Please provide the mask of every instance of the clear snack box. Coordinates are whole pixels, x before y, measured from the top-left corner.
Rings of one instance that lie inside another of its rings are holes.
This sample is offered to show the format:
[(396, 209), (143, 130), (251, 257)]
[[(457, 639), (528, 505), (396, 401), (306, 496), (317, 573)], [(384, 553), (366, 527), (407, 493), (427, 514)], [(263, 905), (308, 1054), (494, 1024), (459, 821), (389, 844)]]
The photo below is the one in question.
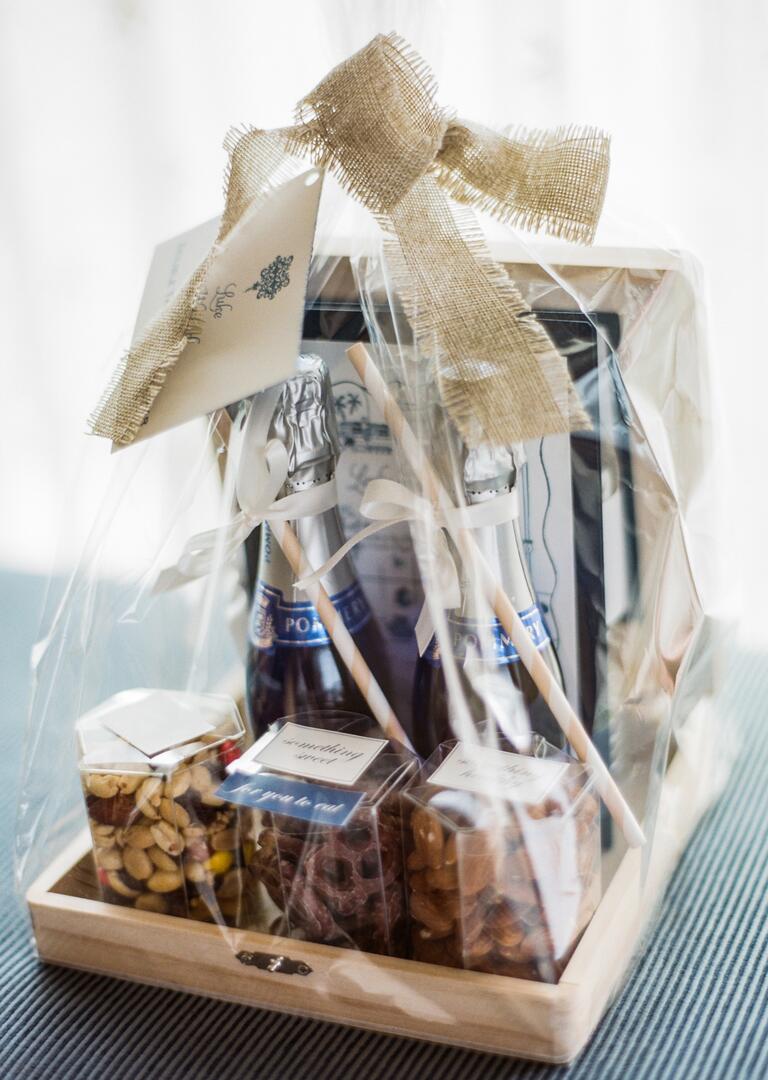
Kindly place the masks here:
[(380, 730), (370, 718), (342, 712), (320, 711), (281, 719), (240, 759), (220, 791), (251, 810), (252, 857), (248, 868), (273, 905), (272, 931), (290, 937), (387, 955), (405, 955), (407, 918), (403, 869), (402, 788), (416, 770), (415, 758), (399, 744), (381, 737)]
[(242, 752), (246, 733), (234, 701), (224, 696), (165, 690), (135, 689), (118, 693), (80, 718), (76, 726), (81, 776), (100, 891), (105, 901), (152, 912), (241, 925), (245, 922), (247, 888), (238, 809), (215, 794), (227, 764)]
[(413, 955), (417, 960), (551, 983), (556, 982), (600, 899), (600, 808), (590, 770), (536, 736), (529, 755), (516, 754), (507, 743), (503, 749), (453, 740), (440, 745), (407, 789), (406, 861)]

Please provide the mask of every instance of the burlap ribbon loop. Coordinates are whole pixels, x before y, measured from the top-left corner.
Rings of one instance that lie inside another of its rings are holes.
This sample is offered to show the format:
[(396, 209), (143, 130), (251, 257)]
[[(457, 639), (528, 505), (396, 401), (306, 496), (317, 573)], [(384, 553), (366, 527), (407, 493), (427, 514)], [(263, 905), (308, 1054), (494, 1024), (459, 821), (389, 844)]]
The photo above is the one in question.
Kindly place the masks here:
[(359, 202), (375, 214), (388, 215), (421, 177), (433, 168), (449, 123), (434, 101), (435, 84), (429, 69), (394, 36), (378, 36), (332, 71), (299, 103), (296, 112), (297, 123), (291, 147), (310, 156), (318, 166), (328, 169)]
[[(378, 36), (328, 74), (297, 106), (295, 127), (273, 131), (248, 130), (231, 139), (226, 201), (217, 246), (250, 206), (279, 182), (294, 156), (305, 157), (335, 175), (346, 190), (376, 216), (383, 229), (391, 274), (413, 329), (417, 347), (433, 366), (444, 403), (467, 444), (507, 444), (589, 425), (561, 357), (502, 266), (493, 261), (471, 210), (487, 211), (508, 224), (551, 233), (570, 241), (592, 242), (602, 206), (609, 169), (609, 140), (596, 129), (564, 128), (549, 132), (519, 130), (509, 137), (470, 122), (451, 118), (436, 104), (434, 78), (425, 63), (394, 34)], [(215, 256), (216, 247), (182, 290), (131, 349), (92, 416), (92, 431), (124, 444), (133, 441), (167, 375), (188, 343), (194, 318), (194, 298)]]

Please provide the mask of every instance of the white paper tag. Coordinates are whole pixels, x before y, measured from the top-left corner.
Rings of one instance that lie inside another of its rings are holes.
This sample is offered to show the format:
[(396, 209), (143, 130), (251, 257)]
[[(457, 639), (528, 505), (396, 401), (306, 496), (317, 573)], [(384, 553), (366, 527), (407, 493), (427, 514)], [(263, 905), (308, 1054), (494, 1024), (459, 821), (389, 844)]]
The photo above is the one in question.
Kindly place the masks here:
[[(147, 421), (136, 436), (135, 443), (249, 396), (294, 374), (302, 334), (306, 283), (314, 237), (323, 174), (313, 168), (286, 183), (248, 210), (219, 246), (197, 298), (195, 334), (169, 373)], [(141, 315), (151, 318), (157, 313), (204, 257), (203, 243), (212, 236), (209, 222), (157, 248), (141, 307)], [(137, 335), (145, 327), (137, 325)]]
[(558, 784), (572, 766), (568, 763), (545, 760), (475, 745), (467, 746), (460, 742), (429, 778), (429, 783), (445, 787), (504, 798), (509, 801), (530, 804), (540, 803)]
[(103, 720), (104, 726), (144, 754), (151, 758), (162, 752), (195, 740), (201, 736), (215, 731), (216, 727), (204, 719), (199, 710), (189, 708), (171, 696), (151, 695), (133, 705), (128, 705)]
[(254, 762), (285, 773), (348, 786), (356, 782), (375, 758), (387, 744), (387, 740), (359, 736), (347, 733), (337, 733), (287, 722), (267, 745), (250, 759)]

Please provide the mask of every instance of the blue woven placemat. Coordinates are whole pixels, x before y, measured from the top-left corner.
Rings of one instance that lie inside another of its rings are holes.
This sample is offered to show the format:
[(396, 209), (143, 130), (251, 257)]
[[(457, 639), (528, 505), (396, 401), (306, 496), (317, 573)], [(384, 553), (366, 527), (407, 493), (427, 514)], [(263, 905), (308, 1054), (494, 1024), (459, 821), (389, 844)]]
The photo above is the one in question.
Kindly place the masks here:
[(569, 1069), (550, 1067), (349, 1029), (42, 965), (35, 959), (27, 925), (11, 887), (10, 850), (20, 752), (19, 733), (26, 701), (28, 651), (35, 632), (43, 585), (37, 580), (0, 575), (0, 646), (5, 708), (0, 726), (0, 813), (7, 827), (0, 834), (2, 902), (0, 925), (0, 1075), (10, 1078), (86, 1078), (142, 1080), (257, 1078), (261, 1080), (417, 1078), (475, 1080), (554, 1078), (614, 1080), (653, 1080), (716, 1077), (721, 1080), (768, 1077), (768, 846), (766, 840), (768, 813), (768, 729), (763, 721), (763, 702), (768, 700), (768, 657), (741, 655), (733, 666), (725, 696), (740, 714), (746, 751), (725, 795), (700, 826), (671, 883), (654, 937), (627, 985), (580, 1059)]

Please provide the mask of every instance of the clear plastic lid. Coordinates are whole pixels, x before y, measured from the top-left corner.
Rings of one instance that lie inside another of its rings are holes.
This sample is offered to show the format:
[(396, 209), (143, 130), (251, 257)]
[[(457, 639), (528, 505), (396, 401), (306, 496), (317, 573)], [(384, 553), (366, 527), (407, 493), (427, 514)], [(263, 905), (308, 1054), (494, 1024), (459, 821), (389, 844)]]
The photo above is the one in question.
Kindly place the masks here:
[(219, 747), (227, 740), (238, 741), (246, 734), (236, 703), (229, 696), (173, 690), (136, 688), (117, 693), (78, 719), (76, 729), (80, 768), (83, 772), (155, 773), (168, 776), (181, 763), (201, 752)]

